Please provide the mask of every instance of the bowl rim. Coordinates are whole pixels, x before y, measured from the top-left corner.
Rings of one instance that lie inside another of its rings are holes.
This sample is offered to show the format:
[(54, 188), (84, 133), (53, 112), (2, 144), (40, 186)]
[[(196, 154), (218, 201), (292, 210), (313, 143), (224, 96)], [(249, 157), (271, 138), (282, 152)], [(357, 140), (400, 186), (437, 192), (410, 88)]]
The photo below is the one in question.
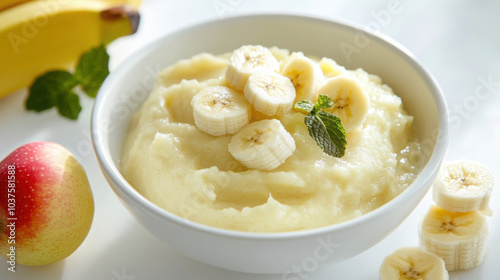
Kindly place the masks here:
[[(278, 239), (282, 240), (321, 236), (333, 232), (340, 231), (354, 227), (391, 210), (397, 210), (397, 206), (401, 201), (415, 193), (419, 186), (434, 178), (437, 173), (445, 155), (449, 139), (449, 123), (446, 103), (442, 92), (435, 79), (431, 74), (408, 49), (393, 39), (379, 32), (375, 32), (360, 24), (334, 17), (327, 18), (322, 16), (290, 13), (250, 13), (229, 16), (222, 19), (210, 19), (192, 24), (162, 35), (133, 53), (108, 76), (99, 91), (94, 103), (91, 115), (91, 137), (95, 153), (102, 172), (116, 184), (109, 184), (118, 196), (124, 196), (129, 200), (135, 201), (137, 205), (159, 218), (168, 220), (180, 226), (214, 235), (241, 239), (262, 240), (269, 241)], [(104, 142), (101, 134), (93, 131), (99, 131), (100, 124), (99, 120), (101, 116), (106, 92), (113, 87), (114, 81), (136, 64), (170, 37), (180, 33), (192, 31), (201, 27), (225, 24), (235, 21), (255, 19), (283, 18), (288, 19), (314, 21), (336, 26), (338, 28), (349, 29), (363, 32), (373, 40), (377, 41), (396, 53), (414, 68), (429, 87), (439, 115), (439, 127), (433, 151), (427, 163), (422, 169), (417, 177), (403, 192), (379, 207), (358, 217), (334, 224), (317, 228), (280, 232), (249, 232), (219, 228), (195, 222), (169, 212), (158, 206), (146, 198), (127, 182), (115, 164), (109, 151), (109, 146)], [(422, 176), (425, 172), (427, 176)]]

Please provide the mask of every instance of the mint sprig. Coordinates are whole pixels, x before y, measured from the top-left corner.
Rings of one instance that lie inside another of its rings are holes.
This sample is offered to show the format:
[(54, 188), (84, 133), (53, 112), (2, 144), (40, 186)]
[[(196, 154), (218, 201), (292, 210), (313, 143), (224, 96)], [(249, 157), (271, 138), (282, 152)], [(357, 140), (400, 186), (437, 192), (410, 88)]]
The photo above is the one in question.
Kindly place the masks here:
[(340, 157), (344, 156), (347, 143), (346, 138), (346, 134), (339, 117), (331, 113), (321, 110), (329, 108), (335, 103), (326, 95), (320, 95), (316, 104), (313, 102), (308, 100), (304, 100), (296, 103), (294, 107), (295, 109), (308, 114), (305, 118), (305, 123), (311, 136), (323, 150), (327, 154), (336, 157)]
[(78, 87), (90, 97), (94, 99), (97, 94), (98, 90), (109, 73), (108, 65), (109, 61), (109, 56), (106, 51), (105, 46), (103, 45), (92, 49), (81, 56), (73, 74), (65, 70), (56, 70), (47, 72), (36, 79), (29, 89), (29, 95), (25, 103), (25, 109), (39, 112), (56, 107), (60, 115), (72, 120), (77, 120), (81, 109), (79, 97), (75, 90)]

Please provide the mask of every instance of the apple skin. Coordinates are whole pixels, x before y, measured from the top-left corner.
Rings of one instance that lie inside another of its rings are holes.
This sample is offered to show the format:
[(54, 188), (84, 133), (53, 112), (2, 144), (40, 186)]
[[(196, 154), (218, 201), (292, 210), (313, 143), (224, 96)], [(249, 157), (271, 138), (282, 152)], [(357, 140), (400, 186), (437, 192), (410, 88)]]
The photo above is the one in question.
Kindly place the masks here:
[[(0, 254), (8, 260), (12, 260), (12, 250), (11, 246), (15, 246), (15, 263), (29, 265), (43, 265), (59, 261), (69, 256), (79, 247), (86, 237), (90, 229), (94, 213), (94, 202), (92, 192), (84, 169), (70, 152), (61, 145), (50, 142), (33, 142), (21, 146), (6, 157), (0, 164)], [(13, 194), (15, 201), (12, 214), (9, 210), (8, 198), (12, 198)], [(16, 178), (13, 186), (12, 175)], [(15, 223), (15, 227), (7, 227)], [(16, 220), (8, 220), (14, 217)], [(9, 175), (11, 180), (9, 185)]]

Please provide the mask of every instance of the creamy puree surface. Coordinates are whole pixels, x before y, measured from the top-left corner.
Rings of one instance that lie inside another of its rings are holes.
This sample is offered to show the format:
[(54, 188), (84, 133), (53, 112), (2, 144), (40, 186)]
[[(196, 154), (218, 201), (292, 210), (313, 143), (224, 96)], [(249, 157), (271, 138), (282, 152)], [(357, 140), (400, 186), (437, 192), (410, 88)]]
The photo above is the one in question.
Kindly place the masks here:
[[(227, 229), (256, 232), (281, 232), (322, 227), (355, 218), (375, 209), (395, 197), (410, 185), (419, 171), (420, 146), (412, 131), (413, 118), (404, 111), (401, 99), (376, 76), (359, 69), (353, 71), (347, 70), (330, 59), (316, 59), (320, 64), (326, 78), (343, 73), (357, 78), (370, 98), (370, 108), (362, 127), (347, 133), (347, 148), (342, 158), (336, 158), (325, 154), (308, 133), (303, 113), (291, 111), (279, 119), (295, 140), (296, 150), (283, 164), (271, 171), (249, 170), (234, 159), (228, 151), (228, 144), (232, 135), (214, 137), (203, 132), (195, 126), (191, 104), (192, 97), (208, 85), (227, 85), (224, 75), (231, 53), (217, 56), (205, 52), (166, 68), (159, 74), (156, 86), (141, 108), (132, 118), (122, 149), (121, 170), (127, 181), (145, 197), (157, 205), (174, 214), (199, 223)], [(290, 55), (289, 51), (272, 47), (271, 52), (282, 63)], [(253, 111), (252, 121), (261, 119), (263, 115)]]

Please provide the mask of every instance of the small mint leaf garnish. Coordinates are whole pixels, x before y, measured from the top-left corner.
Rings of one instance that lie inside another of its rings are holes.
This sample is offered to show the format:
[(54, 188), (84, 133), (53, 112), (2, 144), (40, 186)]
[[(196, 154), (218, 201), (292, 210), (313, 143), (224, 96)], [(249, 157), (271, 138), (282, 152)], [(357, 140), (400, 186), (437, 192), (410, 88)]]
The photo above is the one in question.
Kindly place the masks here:
[(74, 74), (76, 78), (80, 83), (82, 89), (89, 97), (95, 98), (100, 87), (109, 73), (108, 65), (109, 63), (109, 56), (107, 53), (104, 45), (100, 45), (102, 46), (97, 47), (82, 55), (79, 62), (77, 66)]
[(344, 156), (347, 143), (346, 138), (346, 133), (342, 125), (339, 117), (331, 113), (321, 110), (334, 106), (332, 101), (327, 95), (320, 95), (316, 104), (310, 101), (306, 100), (298, 102), (295, 106), (295, 108), (304, 112), (309, 112), (304, 121), (308, 129), (310, 135), (323, 150), (327, 154), (336, 157), (340, 157)]
[(71, 120), (76, 120), (81, 110), (79, 98), (74, 90), (78, 85), (89, 97), (94, 98), (103, 82), (109, 73), (108, 65), (109, 61), (109, 57), (103, 44), (100, 46), (92, 49), (81, 56), (76, 68), (74, 74), (64, 70), (57, 70), (48, 72), (36, 78), (36, 79), (29, 89), (29, 95), (25, 103), (25, 109), (38, 112), (57, 107), (59, 114)]
[(333, 143), (333, 147), (323, 148), (326, 153), (332, 156), (336, 157), (340, 157), (344, 156), (347, 143), (346, 138), (346, 133), (341, 123), (340, 117), (331, 113), (324, 111), (319, 111), (317, 115), (318, 115), (320, 119), (323, 123), (328, 135), (328, 142)]
[(333, 102), (330, 97), (329, 97), (326, 95), (320, 95), (318, 98), (318, 102), (316, 103), (315, 108), (318, 111), (322, 109), (326, 109), (332, 107), (334, 103)]
[(304, 113), (308, 113), (312, 111), (315, 105), (314, 102), (313, 102), (309, 100), (303, 100), (298, 102), (294, 105), (294, 109), (298, 110)]

